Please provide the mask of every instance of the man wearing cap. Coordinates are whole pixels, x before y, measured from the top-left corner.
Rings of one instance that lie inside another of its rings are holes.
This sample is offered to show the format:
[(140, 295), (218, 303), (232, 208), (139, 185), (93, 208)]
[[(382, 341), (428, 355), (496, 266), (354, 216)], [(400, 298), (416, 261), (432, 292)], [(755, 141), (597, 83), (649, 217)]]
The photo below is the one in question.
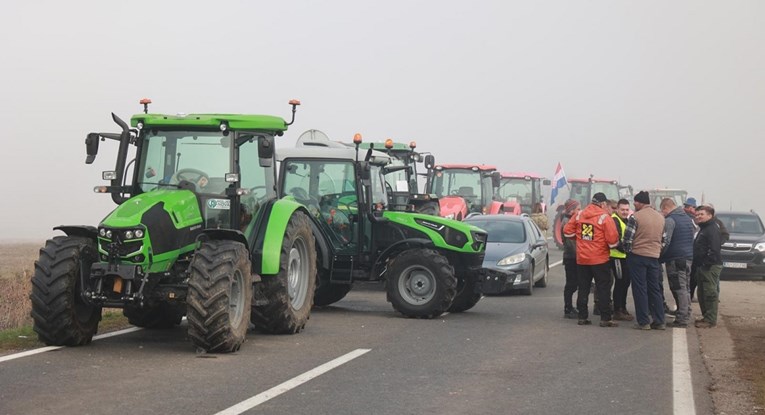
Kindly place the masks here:
[(578, 283), (576, 255), (576, 240), (573, 238), (568, 238), (563, 234), (563, 230), (572, 217), (579, 212), (579, 202), (573, 199), (568, 199), (565, 203), (560, 232), (563, 243), (563, 256), (562, 260), (565, 272), (564, 301), (564, 317), (571, 319), (578, 319), (578, 311), (573, 305), (573, 294), (577, 291)]
[(664, 231), (665, 217), (651, 206), (649, 193), (641, 190), (634, 198), (635, 212), (628, 220), (623, 241), (623, 246), (627, 256), (627, 263), (631, 278), (633, 298), (635, 305), (636, 329), (647, 330), (655, 329), (663, 331), (666, 327), (664, 320), (663, 295), (660, 282), (661, 274), (659, 259), (664, 243)]
[(576, 238), (576, 258), (579, 283), (578, 289), (577, 306), (579, 317), (578, 325), (588, 325), (592, 323), (588, 318), (588, 300), (592, 281), (594, 278), (601, 320), (600, 327), (614, 327), (618, 324), (612, 320), (611, 287), (611, 278), (609, 261), (611, 248), (618, 246), (619, 236), (615, 224), (606, 210), (607, 206), (607, 198), (604, 193), (599, 192), (594, 195), (590, 204), (571, 218), (564, 228), (564, 236), (568, 238)]
[(686, 214), (687, 215), (693, 220), (695, 220), (695, 214), (697, 206), (697, 202), (695, 198), (691, 197), (690, 197), (688, 198), (687, 198), (683, 205), (683, 209)]

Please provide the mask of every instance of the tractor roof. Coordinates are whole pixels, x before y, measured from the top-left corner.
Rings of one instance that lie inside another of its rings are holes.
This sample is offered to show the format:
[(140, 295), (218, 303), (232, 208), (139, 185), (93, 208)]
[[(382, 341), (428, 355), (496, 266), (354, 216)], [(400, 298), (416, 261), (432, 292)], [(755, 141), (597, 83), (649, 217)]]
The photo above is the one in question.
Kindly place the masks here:
[[(352, 148), (335, 148), (319, 146), (303, 146), (292, 148), (278, 148), (276, 151), (277, 160), (282, 161), (289, 158), (309, 159), (342, 160), (356, 161), (356, 151)], [(373, 151), (373, 155), (372, 160), (373, 164), (388, 164), (391, 159), (387, 154), (377, 151)], [(358, 156), (361, 161), (366, 157), (366, 151), (360, 151)]]
[(490, 165), (466, 164), (441, 164), (436, 166), (435, 165), (435, 169), (473, 169), (474, 167), (481, 171), (493, 171), (497, 170), (496, 166)]
[[(370, 144), (374, 144), (374, 149), (382, 151), (388, 150), (385, 147), (385, 142), (363, 142), (358, 146), (362, 149), (368, 149), (370, 146)], [(396, 151), (412, 151), (407, 143), (394, 142), (391, 150)]]
[(539, 175), (535, 173), (523, 172), (504, 172), (501, 174), (503, 179), (504, 178), (519, 178), (524, 179), (528, 177), (528, 178), (533, 179), (541, 179), (543, 178)]
[(149, 128), (153, 127), (166, 128), (219, 128), (222, 123), (226, 123), (230, 129), (239, 130), (248, 130), (287, 131), (287, 124), (283, 118), (275, 116), (263, 115), (227, 114), (189, 114), (183, 115), (147, 114), (136, 114), (131, 119), (131, 126), (136, 127), (139, 122), (143, 122), (144, 126)]
[(593, 182), (600, 183), (609, 183), (618, 184), (618, 181), (612, 179), (592, 178), (593, 179), (585, 178), (581, 179), (577, 178), (573, 179), (568, 179), (568, 182), (573, 183), (587, 183), (591, 181)]

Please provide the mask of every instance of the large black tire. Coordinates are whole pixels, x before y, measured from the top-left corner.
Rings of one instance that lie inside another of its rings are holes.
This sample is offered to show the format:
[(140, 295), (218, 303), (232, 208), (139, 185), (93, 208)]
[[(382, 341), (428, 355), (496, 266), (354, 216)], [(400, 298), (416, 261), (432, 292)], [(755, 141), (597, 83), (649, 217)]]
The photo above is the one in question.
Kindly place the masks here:
[(456, 293), (457, 280), (454, 274), (454, 270), (445, 257), (433, 249), (411, 249), (402, 252), (390, 261), (386, 272), (387, 276), (386, 285), (388, 301), (392, 303), (394, 309), (407, 317), (414, 318), (434, 318), (446, 312), (451, 305)]
[(183, 308), (178, 305), (172, 305), (165, 303), (161, 303), (154, 306), (146, 306), (142, 308), (135, 306), (127, 306), (123, 309), (123, 313), (127, 318), (129, 323), (135, 326), (150, 329), (164, 329), (171, 328), (180, 324), (183, 316), (185, 314)]
[(248, 251), (242, 243), (228, 240), (211, 240), (202, 242), (195, 253), (190, 265), (190, 271), (187, 306), (188, 336), (197, 347), (209, 352), (227, 353), (237, 351), (245, 340), (246, 334), (249, 324), (249, 312), (252, 302), (252, 291), (253, 279)]
[(33, 327), (40, 340), (48, 345), (63, 346), (76, 346), (90, 343), (97, 330), (101, 315), (101, 307), (87, 304), (81, 297), (80, 275), (84, 271), (89, 272), (91, 266), (97, 259), (96, 242), (82, 237), (59, 236), (45, 242), (45, 247), (40, 250), (39, 258), (35, 263), (35, 270), (32, 280), (32, 291), (31, 295)]
[(337, 302), (344, 298), (352, 288), (352, 284), (330, 284), (327, 276), (327, 279), (323, 279), (319, 278), (319, 284), (316, 289), (314, 295), (314, 306), (319, 307), (326, 306)]
[(544, 272), (543, 276), (540, 280), (535, 283), (535, 287), (539, 287), (542, 288), (547, 287), (548, 278), (549, 270), (549, 258), (545, 258), (544, 268)]
[(457, 285), (457, 292), (450, 307), (448, 309), (449, 312), (456, 313), (467, 311), (476, 305), (482, 297), (482, 293), (476, 293), (475, 288), (477, 284), (477, 281), (475, 277), (467, 277), (465, 278), (459, 278)]
[(279, 273), (275, 276), (264, 276), (261, 289), (268, 301), (265, 305), (252, 307), (251, 320), (258, 329), (267, 333), (278, 334), (294, 334), (302, 330), (310, 317), (310, 312), (313, 304), (316, 284), (316, 254), (315, 241), (309, 219), (304, 213), (298, 211), (293, 214), (288, 223), (282, 243)]

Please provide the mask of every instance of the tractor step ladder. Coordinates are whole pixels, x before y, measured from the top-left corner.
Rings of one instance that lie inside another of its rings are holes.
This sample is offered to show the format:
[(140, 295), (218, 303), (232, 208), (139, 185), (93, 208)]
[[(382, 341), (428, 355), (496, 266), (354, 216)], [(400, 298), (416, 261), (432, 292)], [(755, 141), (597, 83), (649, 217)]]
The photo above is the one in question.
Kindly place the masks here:
[(345, 256), (341, 257), (337, 256), (333, 256), (330, 278), (330, 284), (351, 284), (353, 280), (354, 257), (350, 256)]

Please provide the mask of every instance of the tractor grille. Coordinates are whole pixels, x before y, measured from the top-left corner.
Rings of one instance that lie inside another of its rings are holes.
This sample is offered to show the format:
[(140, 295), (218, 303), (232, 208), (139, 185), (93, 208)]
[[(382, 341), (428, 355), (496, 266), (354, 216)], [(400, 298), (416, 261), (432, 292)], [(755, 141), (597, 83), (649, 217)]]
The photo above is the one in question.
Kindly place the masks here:
[(138, 253), (142, 250), (143, 244), (141, 240), (119, 243), (121, 242), (112, 242), (105, 240), (100, 240), (100, 246), (103, 251), (110, 253), (112, 249), (116, 248), (117, 255), (121, 257), (126, 257), (133, 254)]

